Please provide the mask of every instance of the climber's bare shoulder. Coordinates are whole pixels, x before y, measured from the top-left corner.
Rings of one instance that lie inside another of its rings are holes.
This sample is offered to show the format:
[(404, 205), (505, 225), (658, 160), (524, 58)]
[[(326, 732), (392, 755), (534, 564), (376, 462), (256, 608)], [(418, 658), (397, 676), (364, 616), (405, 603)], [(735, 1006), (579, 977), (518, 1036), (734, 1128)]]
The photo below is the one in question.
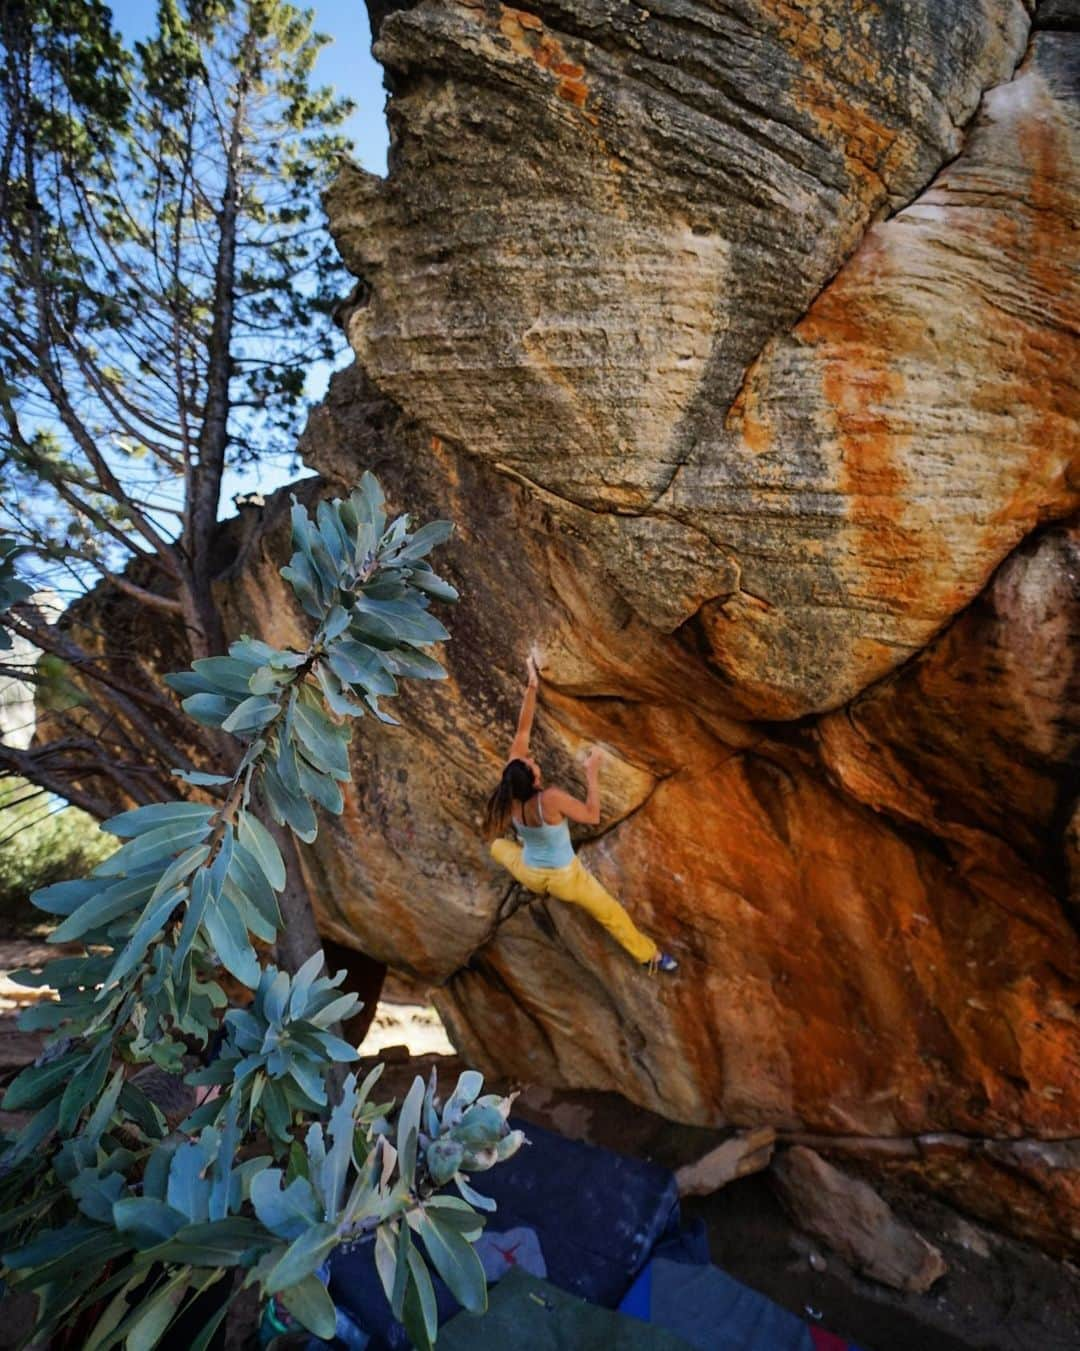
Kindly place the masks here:
[(560, 824), (564, 818), (582, 824), (595, 824), (594, 816), (591, 808), (584, 802), (557, 786), (550, 786), (545, 789), (543, 795), (543, 809), (545, 821), (552, 825)]

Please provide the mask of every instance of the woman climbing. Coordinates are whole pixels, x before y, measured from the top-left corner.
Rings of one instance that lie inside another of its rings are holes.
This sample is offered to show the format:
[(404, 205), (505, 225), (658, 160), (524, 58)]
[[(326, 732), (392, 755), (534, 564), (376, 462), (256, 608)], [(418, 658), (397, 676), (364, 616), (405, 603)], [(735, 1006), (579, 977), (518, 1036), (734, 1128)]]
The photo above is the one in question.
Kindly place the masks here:
[[(667, 973), (676, 971), (679, 963), (638, 930), (621, 904), (588, 872), (575, 854), (569, 831), (569, 820), (594, 825), (600, 821), (598, 778), (601, 752), (595, 747), (584, 761), (588, 788), (585, 803), (556, 786), (544, 787), (539, 766), (528, 754), (540, 673), (532, 654), (528, 660), (528, 680), (516, 731), (500, 782), (487, 803), (485, 827), (492, 857), (529, 891), (581, 906), (609, 931), (612, 937), (640, 964)], [(512, 823), (520, 844), (502, 837)]]

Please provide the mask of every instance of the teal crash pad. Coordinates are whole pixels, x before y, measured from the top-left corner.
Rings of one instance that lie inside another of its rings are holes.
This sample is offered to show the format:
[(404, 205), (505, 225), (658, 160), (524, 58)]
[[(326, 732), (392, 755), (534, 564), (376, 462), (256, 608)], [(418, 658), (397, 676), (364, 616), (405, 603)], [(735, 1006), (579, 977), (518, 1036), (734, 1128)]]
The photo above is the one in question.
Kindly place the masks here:
[(519, 1269), (512, 1271), (489, 1291), (489, 1308), (484, 1316), (461, 1312), (444, 1325), (438, 1334), (438, 1351), (562, 1351), (688, 1351), (687, 1342), (665, 1330), (579, 1299), (550, 1284)]

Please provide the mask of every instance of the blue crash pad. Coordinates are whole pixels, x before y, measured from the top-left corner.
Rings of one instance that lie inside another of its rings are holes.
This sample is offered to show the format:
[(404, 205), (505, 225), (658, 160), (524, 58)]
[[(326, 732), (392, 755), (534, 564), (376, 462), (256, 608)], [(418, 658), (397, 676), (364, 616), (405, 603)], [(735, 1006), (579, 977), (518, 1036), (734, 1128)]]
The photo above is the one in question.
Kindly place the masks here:
[(620, 1312), (670, 1332), (695, 1351), (813, 1351), (823, 1345), (842, 1347), (847, 1344), (811, 1328), (795, 1315), (713, 1265), (690, 1265), (657, 1257), (646, 1265), (619, 1306)]
[(679, 1232), (679, 1202), (674, 1175), (659, 1166), (567, 1138), (526, 1122), (515, 1122), (531, 1140), (511, 1161), (473, 1179), (476, 1189), (497, 1201), (498, 1209), (488, 1224), (497, 1230), (525, 1224), (536, 1230), (548, 1269), (549, 1282), (592, 1303), (615, 1308), (659, 1240)]
[(681, 1339), (663, 1329), (580, 1300), (550, 1284), (520, 1271), (510, 1274), (493, 1289), (488, 1311), (483, 1317), (461, 1312), (439, 1332), (437, 1351), (691, 1351)]

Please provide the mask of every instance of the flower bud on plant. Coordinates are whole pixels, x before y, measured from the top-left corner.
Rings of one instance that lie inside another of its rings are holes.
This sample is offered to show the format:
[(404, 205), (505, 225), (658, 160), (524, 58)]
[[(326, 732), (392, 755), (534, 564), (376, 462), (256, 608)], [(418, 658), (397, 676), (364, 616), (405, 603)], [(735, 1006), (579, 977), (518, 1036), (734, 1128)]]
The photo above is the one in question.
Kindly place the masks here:
[(463, 1145), (455, 1140), (445, 1137), (433, 1142), (428, 1148), (426, 1155), (427, 1168), (433, 1182), (438, 1186), (443, 1185), (451, 1179), (462, 1163), (465, 1151)]
[(478, 1105), (471, 1107), (465, 1112), (460, 1123), (453, 1128), (452, 1137), (467, 1146), (474, 1148), (482, 1148), (494, 1145), (505, 1134), (505, 1124), (501, 1113), (496, 1107)]
[(523, 1130), (515, 1130), (510, 1132), (498, 1142), (495, 1150), (497, 1161), (502, 1162), (513, 1156), (527, 1140)]
[(516, 1090), (505, 1097), (495, 1094), (485, 1095), (477, 1099), (475, 1107), (490, 1107), (498, 1111), (503, 1121), (507, 1121), (514, 1102), (520, 1092)]

